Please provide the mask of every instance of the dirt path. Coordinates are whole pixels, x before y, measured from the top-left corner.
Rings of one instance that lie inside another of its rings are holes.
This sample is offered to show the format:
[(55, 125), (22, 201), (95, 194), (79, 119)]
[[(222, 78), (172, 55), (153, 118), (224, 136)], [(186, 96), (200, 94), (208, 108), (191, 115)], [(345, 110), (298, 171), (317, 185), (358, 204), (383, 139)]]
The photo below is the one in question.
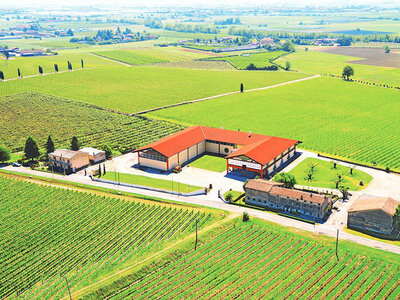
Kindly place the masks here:
[[(129, 271), (147, 262), (155, 259), (161, 256), (169, 250), (177, 247), (187, 241), (195, 238), (195, 233), (192, 233), (184, 238), (172, 244), (158, 252), (155, 253), (140, 261), (136, 262), (130, 266), (111, 275), (104, 278), (103, 279), (85, 287), (71, 294), (73, 299), (76, 299), (83, 295), (88, 290), (114, 278), (121, 276), (125, 273), (129, 273)], [(206, 232), (221, 225), (226, 223), (231, 220), (239, 216), (239, 214), (235, 213), (230, 213), (227, 217), (213, 224), (198, 231), (199, 234)], [(63, 299), (69, 299), (69, 296), (62, 298)]]
[[(212, 96), (199, 99), (186, 101), (184, 102), (173, 104), (161, 107), (150, 109), (143, 111), (131, 114), (131, 116), (139, 115), (164, 109), (183, 105), (214, 99), (231, 95), (239, 94), (240, 92), (241, 91), (236, 91), (234, 92), (230, 92), (222, 94)], [(291, 81), (281, 83), (269, 86), (245, 90), (245, 93), (263, 90), (274, 88), (282, 86), (299, 82), (317, 78), (321, 76), (322, 75), (314, 75), (312, 76), (303, 78)]]
[(111, 61), (128, 67), (132, 67), (132, 65), (127, 63), (125, 63), (121, 61), (110, 58), (97, 54), (90, 52), (91, 55), (101, 58), (105, 60)]

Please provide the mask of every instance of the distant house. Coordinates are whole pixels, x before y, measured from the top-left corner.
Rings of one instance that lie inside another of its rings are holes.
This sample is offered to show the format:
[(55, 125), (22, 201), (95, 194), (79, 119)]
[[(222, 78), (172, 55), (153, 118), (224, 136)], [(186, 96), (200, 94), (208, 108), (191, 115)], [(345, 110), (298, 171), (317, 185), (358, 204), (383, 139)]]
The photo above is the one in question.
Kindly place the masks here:
[(89, 155), (89, 159), (90, 161), (95, 163), (103, 161), (106, 159), (106, 155), (105, 151), (100, 150), (93, 148), (87, 147), (85, 147), (81, 149), (78, 151), (87, 153)]
[(43, 50), (28, 50), (26, 51), (20, 51), (20, 56), (26, 57), (29, 56), (40, 56), (44, 55), (43, 52)]
[(67, 174), (74, 173), (80, 169), (89, 165), (90, 161), (89, 160), (89, 154), (85, 152), (69, 150), (67, 149), (57, 149), (57, 150), (49, 154), (49, 161), (51, 165), (57, 170), (61, 171), (65, 171)]
[(262, 46), (265, 46), (274, 44), (274, 40), (271, 38), (266, 37), (266, 38), (261, 39), (260, 42)]
[(271, 181), (260, 179), (252, 179), (254, 180), (249, 180), (245, 187), (245, 203), (252, 205), (279, 211), (302, 215), (308, 217), (322, 219), (325, 217), (329, 209), (329, 206), (332, 202), (332, 198), (325, 195), (316, 194), (292, 189), (284, 188), (283, 184)]
[(348, 220), (347, 227), (355, 229), (361, 229), (386, 234), (391, 234), (394, 227), (394, 217), (396, 210), (400, 205), (400, 201), (397, 201), (389, 197), (379, 198), (368, 195), (363, 195), (353, 203), (348, 212)]

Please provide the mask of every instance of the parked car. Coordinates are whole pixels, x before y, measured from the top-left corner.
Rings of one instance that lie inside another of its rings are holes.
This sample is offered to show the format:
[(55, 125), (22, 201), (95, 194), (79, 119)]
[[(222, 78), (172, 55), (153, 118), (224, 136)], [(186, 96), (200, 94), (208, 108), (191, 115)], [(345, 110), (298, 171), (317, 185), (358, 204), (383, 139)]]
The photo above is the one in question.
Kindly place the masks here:
[(15, 162), (11, 165), (14, 167), (21, 167), (21, 164), (17, 163), (19, 162)]

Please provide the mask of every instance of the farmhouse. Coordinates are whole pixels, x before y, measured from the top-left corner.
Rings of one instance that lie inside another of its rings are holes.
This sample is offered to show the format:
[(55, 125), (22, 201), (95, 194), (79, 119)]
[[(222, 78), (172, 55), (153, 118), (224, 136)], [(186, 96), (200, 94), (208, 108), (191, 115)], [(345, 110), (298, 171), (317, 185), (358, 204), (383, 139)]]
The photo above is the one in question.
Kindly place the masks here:
[(379, 198), (368, 195), (363, 195), (353, 203), (348, 212), (348, 222), (347, 227), (355, 229), (361, 229), (386, 234), (391, 234), (394, 227), (394, 218), (396, 211), (400, 204), (400, 202), (389, 197), (383, 198)]
[(105, 160), (106, 159), (106, 155), (105, 151), (100, 150), (93, 148), (87, 147), (85, 147), (81, 149), (78, 151), (87, 153), (89, 156), (89, 160), (94, 163), (100, 162)]
[(168, 171), (193, 159), (204, 153), (211, 153), (224, 156), (227, 161), (227, 173), (231, 170), (238, 169), (247, 172), (249, 171), (262, 177), (267, 177), (276, 169), (296, 155), (296, 146), (301, 142), (294, 140), (281, 138), (243, 132), (199, 126), (193, 126), (133, 151), (138, 153), (138, 164), (144, 166)]
[(74, 173), (78, 170), (84, 167), (89, 165), (89, 154), (85, 152), (69, 150), (67, 149), (57, 149), (57, 150), (49, 154), (49, 161), (51, 165), (57, 169), (64, 171), (67, 173)]
[(302, 215), (315, 218), (323, 219), (327, 213), (333, 198), (324, 195), (316, 194), (292, 189), (284, 188), (282, 183), (273, 182), (261, 179), (253, 179), (248, 182), (244, 188), (245, 190), (245, 203), (265, 208), (269, 208), (273, 210), (278, 210)]

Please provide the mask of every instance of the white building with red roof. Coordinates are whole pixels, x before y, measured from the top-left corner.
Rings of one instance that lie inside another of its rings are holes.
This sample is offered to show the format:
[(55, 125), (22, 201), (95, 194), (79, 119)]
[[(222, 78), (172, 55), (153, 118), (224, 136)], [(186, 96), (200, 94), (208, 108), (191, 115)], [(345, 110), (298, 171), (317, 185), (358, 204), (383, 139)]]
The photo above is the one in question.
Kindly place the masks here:
[(186, 163), (205, 153), (223, 155), (227, 161), (227, 171), (235, 169), (239, 169), (256, 173), (262, 177), (266, 177), (277, 168), (296, 155), (296, 147), (300, 142), (295, 140), (236, 131), (200, 126), (193, 126), (133, 151), (138, 153), (138, 164), (142, 166), (168, 171), (178, 166)]

